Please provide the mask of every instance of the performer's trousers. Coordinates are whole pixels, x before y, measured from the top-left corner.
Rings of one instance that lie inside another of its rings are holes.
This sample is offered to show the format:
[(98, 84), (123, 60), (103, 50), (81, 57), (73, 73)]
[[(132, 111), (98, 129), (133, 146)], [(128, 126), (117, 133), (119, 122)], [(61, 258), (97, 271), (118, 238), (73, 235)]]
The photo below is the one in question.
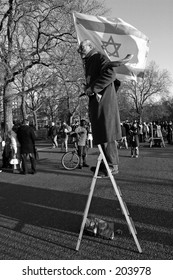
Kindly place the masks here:
[(119, 157), (118, 153), (117, 142), (115, 141), (111, 142), (101, 144), (101, 146), (107, 161), (109, 166), (111, 166), (118, 165), (119, 163)]

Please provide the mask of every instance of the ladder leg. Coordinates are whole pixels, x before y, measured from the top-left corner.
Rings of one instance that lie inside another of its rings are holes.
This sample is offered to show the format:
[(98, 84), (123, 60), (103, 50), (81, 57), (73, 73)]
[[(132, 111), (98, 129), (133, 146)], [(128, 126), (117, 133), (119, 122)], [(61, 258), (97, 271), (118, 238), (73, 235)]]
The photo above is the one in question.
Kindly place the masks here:
[(88, 198), (85, 209), (83, 217), (83, 221), (82, 222), (80, 231), (77, 243), (76, 250), (78, 251), (79, 249), (83, 234), (84, 229), (86, 222), (86, 221), (88, 214), (92, 198), (96, 182), (97, 178), (97, 176), (99, 169), (102, 158), (100, 154), (98, 160), (94, 176), (93, 177), (92, 182), (90, 187), (90, 191), (88, 197)]
[(124, 214), (129, 228), (131, 232), (137, 247), (139, 252), (140, 252), (141, 254), (142, 250), (138, 241), (136, 234), (136, 230), (134, 230), (134, 225), (132, 225), (129, 215), (128, 211), (127, 210), (127, 205), (125, 208), (124, 202), (121, 195), (121, 192), (119, 192), (119, 188), (118, 188), (114, 178), (111, 172), (108, 164), (102, 149), (101, 145), (98, 145), (98, 147), (102, 156), (103, 160), (107, 170), (109, 176), (111, 181), (116, 194), (120, 204), (122, 210)]
[(120, 204), (122, 210), (126, 219), (129, 229), (133, 237), (139, 252), (142, 253), (142, 250), (138, 241), (136, 234), (136, 230), (130, 219), (128, 211), (124, 204), (124, 202), (120, 194), (119, 193), (117, 186), (112, 174), (110, 174), (110, 178), (114, 189)]

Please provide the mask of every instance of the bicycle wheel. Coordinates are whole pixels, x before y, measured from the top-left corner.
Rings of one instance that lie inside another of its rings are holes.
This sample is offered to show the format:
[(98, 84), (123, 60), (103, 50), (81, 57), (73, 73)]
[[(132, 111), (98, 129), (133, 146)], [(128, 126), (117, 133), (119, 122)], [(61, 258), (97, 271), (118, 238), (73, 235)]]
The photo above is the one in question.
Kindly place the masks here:
[(72, 151), (65, 153), (62, 157), (61, 162), (64, 168), (68, 170), (74, 170), (79, 164), (79, 157), (76, 152), (77, 151)]

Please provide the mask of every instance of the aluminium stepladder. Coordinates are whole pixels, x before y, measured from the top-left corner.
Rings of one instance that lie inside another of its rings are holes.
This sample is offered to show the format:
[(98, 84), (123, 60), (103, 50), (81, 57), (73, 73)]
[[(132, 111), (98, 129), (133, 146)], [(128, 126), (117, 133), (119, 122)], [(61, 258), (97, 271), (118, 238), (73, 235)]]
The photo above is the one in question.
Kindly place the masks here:
[(132, 219), (129, 214), (126, 204), (123, 200), (122, 195), (120, 189), (117, 185), (113, 175), (112, 174), (110, 170), (106, 159), (102, 149), (101, 145), (98, 145), (98, 146), (100, 153), (99, 157), (98, 157), (96, 169), (94, 174), (90, 188), (90, 190), (87, 201), (83, 216), (83, 220), (81, 226), (79, 235), (76, 247), (77, 252), (79, 249), (82, 238), (85, 225), (89, 210), (96, 183), (98, 176), (98, 172), (102, 159), (106, 167), (108, 173), (108, 177), (109, 177), (111, 181), (117, 197), (119, 201), (122, 212), (124, 214), (129, 230), (133, 237), (139, 252), (140, 253), (142, 253), (142, 249), (141, 248), (138, 240), (136, 235), (137, 235), (136, 229)]

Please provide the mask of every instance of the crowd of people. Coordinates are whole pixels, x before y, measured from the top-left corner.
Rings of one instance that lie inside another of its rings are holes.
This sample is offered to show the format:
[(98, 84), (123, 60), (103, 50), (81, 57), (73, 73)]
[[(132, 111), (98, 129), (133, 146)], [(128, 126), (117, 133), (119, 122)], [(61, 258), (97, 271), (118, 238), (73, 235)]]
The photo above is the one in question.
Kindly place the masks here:
[[(36, 140), (36, 134), (33, 127), (27, 118), (21, 124), (19, 123), (14, 124), (11, 130), (10, 130), (2, 136), (0, 133), (0, 147), (2, 155), (2, 169), (12, 168), (14, 173), (29, 174), (27, 173), (36, 174), (36, 163), (37, 151), (35, 142)], [(52, 148), (56, 148), (60, 147), (60, 152), (68, 152), (69, 143), (74, 145), (72, 146), (77, 149), (80, 160), (79, 166), (80, 170), (83, 167), (88, 167), (88, 164), (86, 162), (88, 146), (92, 147), (92, 136), (90, 123), (83, 119), (80, 121), (75, 121), (73, 124), (69, 125), (65, 122), (60, 123), (51, 122), (51, 125), (47, 129), (47, 137), (51, 142)], [(29, 171), (27, 162), (29, 158), (31, 166), (31, 171)]]
[(155, 121), (147, 123), (145, 122), (138, 122), (135, 120), (134, 122), (130, 122), (127, 120), (121, 123), (122, 134), (122, 138), (119, 142), (119, 148), (125, 147), (124, 148), (128, 149), (128, 147), (131, 147), (131, 157), (138, 157), (139, 155), (139, 149), (140, 143), (144, 142), (148, 142), (150, 143), (154, 139), (159, 140), (154, 143), (158, 143), (161, 146), (165, 141), (169, 144), (173, 144), (173, 125), (172, 121), (167, 121), (163, 122)]
[(89, 122), (84, 119), (79, 120), (81, 121), (75, 121), (70, 125), (69, 125), (65, 122), (61, 123), (61, 124), (52, 122), (50, 127), (48, 129), (48, 138), (51, 140), (52, 144), (52, 148), (57, 148), (60, 144), (61, 151), (64, 152), (68, 152), (68, 149), (69, 143), (72, 144), (77, 149), (80, 161), (79, 164), (78, 168), (82, 170), (82, 167), (88, 167), (88, 164), (86, 163), (87, 153), (88, 147), (92, 147), (92, 137), (91, 126), (90, 122)]
[[(2, 168), (13, 168), (13, 171), (17, 173), (28, 174), (28, 170), (27, 157), (30, 161), (31, 167), (30, 173), (35, 174), (36, 172), (36, 150), (35, 146), (36, 136), (33, 127), (29, 125), (29, 120), (24, 120), (21, 125), (14, 124), (13, 128), (6, 135), (4, 140), (1, 134), (0, 137), (0, 144), (2, 155)], [(93, 148), (93, 138), (92, 134), (91, 123), (83, 119), (80, 121), (75, 121), (70, 126), (65, 122), (59, 123), (51, 122), (51, 125), (47, 129), (47, 138), (51, 140), (52, 148), (60, 148), (60, 151), (67, 152), (70, 144), (77, 149), (80, 160), (79, 169), (83, 167), (89, 167), (86, 161), (88, 148)], [(130, 149), (129, 157), (130, 156), (134, 158), (139, 158), (139, 151), (140, 143), (149, 142), (153, 138), (158, 138), (162, 139), (169, 144), (173, 144), (173, 125), (172, 121), (159, 122), (155, 121), (147, 123), (134, 121), (130, 123), (127, 119), (126, 121), (121, 122), (121, 138), (118, 142), (118, 148)]]
[[(1, 139), (2, 159), (2, 169), (11, 168), (13, 168), (13, 172), (16, 173), (27, 174), (30, 172), (31, 174), (35, 174), (36, 172), (36, 148), (35, 144), (36, 136), (34, 130), (29, 124), (29, 120), (25, 119), (21, 124), (14, 124), (11, 130), (7, 131), (3, 136), (2, 141)], [(29, 158), (31, 166), (31, 172), (30, 170), (29, 172), (27, 161), (28, 157)]]

